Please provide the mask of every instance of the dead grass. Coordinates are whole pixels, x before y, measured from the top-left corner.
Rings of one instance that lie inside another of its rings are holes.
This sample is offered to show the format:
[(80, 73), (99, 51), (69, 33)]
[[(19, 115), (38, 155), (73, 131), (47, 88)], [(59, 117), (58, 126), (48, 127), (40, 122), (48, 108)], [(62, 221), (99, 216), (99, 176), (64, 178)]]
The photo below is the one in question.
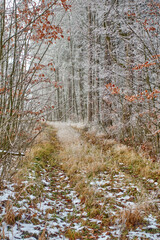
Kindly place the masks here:
[[(81, 202), (86, 204), (90, 216), (94, 217), (98, 215), (103, 214), (101, 209), (95, 207), (98, 199), (97, 193), (88, 186), (88, 178), (96, 176), (100, 172), (104, 172), (107, 168), (111, 175), (115, 173), (123, 172), (130, 182), (135, 181), (138, 187), (141, 191), (140, 196), (137, 195), (137, 190), (135, 193), (135, 199), (137, 203), (136, 208), (128, 208), (123, 211), (120, 216), (121, 222), (127, 226), (132, 228), (136, 226), (144, 223), (144, 216), (154, 212), (155, 215), (159, 214), (156, 205), (155, 201), (148, 201), (152, 198), (147, 193), (147, 187), (148, 186), (144, 185), (143, 178), (147, 178), (145, 184), (147, 184), (147, 179), (153, 179), (159, 183), (160, 183), (160, 165), (157, 163), (143, 157), (139, 154), (133, 149), (122, 144), (117, 143), (115, 140), (109, 139), (105, 139), (105, 135), (101, 134), (90, 133), (80, 129), (80, 133), (82, 134), (81, 143), (70, 144), (65, 150), (61, 151), (60, 156), (63, 161), (62, 165), (64, 169), (73, 181), (74, 182), (76, 191), (78, 191), (80, 195)], [(154, 186), (149, 186), (149, 190), (153, 188), (154, 190)], [(100, 201), (103, 201), (102, 197)]]
[(151, 178), (158, 182), (160, 185), (160, 165), (158, 162), (154, 162), (144, 157), (139, 153), (138, 153), (133, 149), (122, 144), (116, 143), (116, 141), (114, 140), (106, 140), (105, 137), (101, 137), (96, 136), (93, 134), (83, 131), (82, 134), (83, 138), (93, 144), (96, 144), (97, 147), (103, 151), (103, 154), (106, 154), (107, 162), (107, 166), (117, 168), (133, 176), (133, 177), (142, 178), (151, 179)]
[[(103, 134), (96, 135), (87, 133), (80, 129), (82, 135), (81, 139), (78, 133), (74, 133), (75, 130), (65, 126), (63, 127), (65, 128), (57, 126), (58, 130), (58, 137), (61, 143), (61, 147), (58, 156), (59, 164), (69, 177), (71, 182), (78, 194), (82, 204), (85, 204), (87, 213), (89, 217), (102, 218), (103, 226), (107, 227), (116, 220), (116, 215), (112, 220), (110, 216), (105, 217), (104, 209), (98, 202), (105, 202), (103, 195), (90, 185), (90, 181), (101, 172), (107, 171), (110, 176), (110, 186), (112, 183), (112, 176), (121, 172), (125, 174), (125, 178), (129, 182), (136, 182), (136, 184), (141, 191), (139, 194), (136, 190), (133, 194), (136, 204), (134, 208), (128, 208), (121, 212), (118, 217), (121, 219), (121, 223), (127, 227), (125, 228), (133, 228), (145, 223), (144, 217), (151, 212), (155, 212), (156, 210), (155, 204), (153, 204), (143, 197), (147, 194), (147, 190), (143, 186), (143, 177), (150, 178), (158, 180), (160, 172), (160, 167), (155, 163), (153, 163), (147, 159), (143, 158), (132, 149), (122, 144), (117, 144), (114, 140), (106, 139)], [(70, 228), (69, 233), (70, 239), (76, 239), (73, 231)], [(138, 199), (139, 196), (142, 199)]]
[[(59, 167), (57, 160), (57, 156), (59, 149), (59, 143), (56, 137), (56, 133), (52, 128), (48, 127), (46, 127), (44, 131), (40, 134), (33, 145), (28, 151), (19, 168), (18, 172), (12, 177), (12, 181), (14, 182), (14, 186), (16, 193), (16, 198), (15, 202), (12, 203), (16, 204), (16, 200), (18, 200), (23, 195), (28, 195), (28, 192), (34, 193), (37, 197), (37, 201), (38, 199), (39, 194), (40, 196), (41, 189), (39, 184), (36, 183), (39, 181), (38, 175), (39, 176), (41, 170), (47, 166), (53, 167), (58, 165)], [(18, 212), (14, 212), (13, 208), (11, 201), (7, 201), (6, 204), (6, 212), (5, 217), (1, 220), (4, 221), (9, 225), (14, 225), (16, 221), (20, 220), (21, 219), (24, 212), (23, 210), (22, 210)], [(29, 173), (33, 172), (30, 170), (34, 170), (34, 173), (38, 174), (34, 181), (32, 177), (28, 179)], [(39, 235), (39, 240), (45, 240), (46, 238), (45, 239), (46, 228), (45, 228), (42, 233), (40, 237)], [(28, 184), (24, 185), (23, 181), (26, 180), (27, 178)]]
[(16, 188), (17, 188), (21, 189), (21, 184), (24, 179), (29, 175), (30, 170), (34, 169), (38, 174), (39, 170), (44, 168), (46, 164), (51, 164), (49, 165), (53, 166), (57, 165), (56, 156), (59, 150), (59, 143), (56, 137), (55, 138), (56, 132), (52, 129), (54, 128), (46, 127), (42, 133), (38, 136), (33, 145), (27, 152), (25, 157), (21, 163), (21, 164), (17, 173), (13, 176), (13, 180), (16, 184)]
[(131, 169), (133, 173), (142, 177), (151, 178), (155, 178), (155, 176), (157, 180), (160, 180), (160, 166), (158, 163), (154, 163), (149, 159), (144, 158), (142, 157), (132, 149), (128, 148), (127, 146), (121, 145), (117, 145), (113, 147), (112, 147), (111, 151), (112, 159), (116, 161), (120, 162), (127, 166)]
[(15, 214), (13, 210), (13, 207), (11, 201), (8, 200), (6, 204), (6, 208), (5, 221), (8, 225), (14, 225), (15, 223), (15, 218), (16, 220), (15, 215)]
[(142, 196), (142, 198), (138, 200), (136, 204), (134, 206), (125, 208), (124, 210), (120, 212), (120, 216), (119, 217), (121, 222), (127, 229), (134, 228), (145, 223), (144, 217), (151, 213), (151, 212), (158, 213), (158, 208), (156, 202), (155, 203), (154, 199), (150, 200), (146, 197), (148, 196)]
[(102, 152), (98, 147), (91, 144), (86, 141), (82, 141), (79, 133), (72, 128), (65, 125), (56, 123), (57, 124), (53, 126), (56, 127), (58, 139), (60, 140), (62, 148), (60, 150), (58, 158), (59, 159), (59, 163), (63, 169), (69, 177), (72, 185), (78, 193), (82, 203), (85, 203), (88, 214), (94, 216), (100, 213), (101, 207), (97, 205), (97, 201), (99, 197), (99, 193), (92, 188), (89, 183), (91, 179), (99, 173), (106, 170), (105, 156)]
[(3, 225), (2, 231), (0, 233), (0, 239), (4, 239), (3, 240), (7, 239), (5, 235), (4, 227)]
[(125, 227), (128, 229), (130, 228), (137, 227), (139, 225), (144, 223), (144, 221), (142, 213), (139, 209), (136, 208), (136, 209), (127, 208), (129, 209), (126, 209), (122, 212), (121, 219), (122, 224), (126, 226)]
[(46, 232), (46, 227), (45, 227), (42, 232), (38, 239), (39, 240), (46, 240), (46, 236), (45, 238)]
[(59, 156), (59, 161), (61, 161), (62, 167), (62, 168), (67, 174), (70, 178), (70, 180), (75, 189), (78, 193), (82, 203), (85, 203), (86, 207), (88, 210), (88, 214), (94, 217), (99, 214), (100, 214), (100, 206), (97, 206), (96, 210), (95, 208), (96, 203), (97, 205), (98, 194), (100, 194), (94, 190), (89, 184), (91, 178), (97, 176), (95, 175), (99, 173), (105, 171), (106, 168), (105, 157), (101, 151), (97, 147), (92, 145), (92, 144), (86, 142), (82, 142), (76, 141), (78, 142), (73, 142), (68, 145), (63, 145), (63, 149), (61, 149)]
[(66, 237), (70, 239), (68, 240), (73, 240), (80, 239), (81, 238), (81, 234), (78, 232), (77, 232), (74, 230), (70, 228), (66, 231), (65, 236)]
[(72, 177), (73, 174), (78, 173), (84, 173), (87, 175), (95, 174), (101, 171), (104, 171), (106, 167), (105, 161), (105, 157), (100, 150), (97, 149), (96, 146), (92, 146), (91, 144), (87, 143), (82, 143), (76, 142), (78, 143), (73, 143), (68, 146), (60, 152), (59, 158), (63, 160), (63, 165), (62, 165), (65, 171), (67, 171), (67, 174)]

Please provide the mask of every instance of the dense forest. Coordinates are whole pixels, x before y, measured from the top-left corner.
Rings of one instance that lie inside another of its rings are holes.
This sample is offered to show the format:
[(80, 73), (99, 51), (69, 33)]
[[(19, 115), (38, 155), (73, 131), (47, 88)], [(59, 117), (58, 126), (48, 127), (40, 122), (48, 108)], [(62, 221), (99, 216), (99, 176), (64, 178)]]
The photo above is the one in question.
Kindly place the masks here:
[(63, 39), (54, 47), (59, 51), (53, 50), (54, 60), (56, 70), (54, 75), (57, 88), (53, 97), (56, 109), (50, 117), (52, 119), (78, 121), (86, 120), (101, 125), (107, 133), (109, 138), (115, 138), (119, 141), (122, 141), (135, 146), (139, 146), (155, 154), (159, 154), (160, 149), (159, 134), (160, 127), (159, 122), (159, 96), (160, 92), (159, 85), (159, 30), (160, 4), (155, 1), (100, 1), (74, 1), (71, 10), (64, 17), (63, 23), (63, 28), (67, 30), (65, 35), (67, 39)]
[(32, 240), (81, 240), (85, 239), (104, 240), (112, 239), (123, 240), (156, 240), (160, 239), (160, 82), (160, 0), (0, 0), (0, 239), (7, 240), (25, 239)]
[(160, 55), (159, 46), (160, 28), (159, 30), (160, 4), (156, 1), (149, 0), (141, 1), (118, 0), (70, 1), (35, 1), (27, 0), (23, 1), (17, 0), (11, 1), (3, 0), (0, 4), (0, 111), (1, 152), (3, 156), (2, 165), (10, 164), (10, 159), (7, 163), (5, 159), (11, 152), (23, 152), (41, 130), (40, 122), (45, 120), (58, 121), (71, 121), (75, 122), (86, 121), (90, 124), (100, 125), (106, 132), (109, 138), (115, 138), (120, 141), (147, 151), (151, 155), (159, 157), (160, 145), (160, 116), (159, 109), (160, 105), (159, 64)]

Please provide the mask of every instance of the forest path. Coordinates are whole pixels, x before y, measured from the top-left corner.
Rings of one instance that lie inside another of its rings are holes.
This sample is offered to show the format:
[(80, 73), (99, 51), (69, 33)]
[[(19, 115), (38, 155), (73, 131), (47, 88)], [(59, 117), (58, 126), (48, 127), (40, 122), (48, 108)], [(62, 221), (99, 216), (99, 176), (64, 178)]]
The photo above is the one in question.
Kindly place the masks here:
[[(92, 235), (93, 239), (153, 239), (160, 239), (160, 219), (159, 215), (160, 211), (159, 186), (157, 182), (152, 179), (146, 179), (147, 183), (147, 189), (142, 184), (137, 181), (135, 176), (122, 171), (123, 167), (119, 169), (113, 162), (109, 163), (105, 153), (98, 147), (90, 141), (86, 141), (77, 130), (70, 125), (65, 123), (49, 123), (57, 130), (57, 136), (62, 146), (60, 153), (62, 168), (68, 176), (79, 196), (81, 203), (84, 203), (84, 207), (89, 217), (85, 222), (85, 228), (92, 229)], [(124, 166), (122, 162), (120, 166)]]
[(28, 168), (28, 173), (23, 171), (22, 175), (26, 175), (25, 180), (18, 177), (15, 182), (5, 182), (0, 187), (0, 218), (1, 222), (0, 229), (0, 233), (1, 239), (10, 240), (22, 239), (33, 240), (56, 240), (93, 239), (97, 240), (116, 239), (151, 239), (155, 240), (160, 239), (160, 226), (158, 217), (158, 199), (148, 195), (142, 186), (137, 184), (131, 176), (123, 172), (112, 163), (110, 165), (106, 154), (100, 148), (85, 139), (78, 130), (65, 123), (48, 123), (51, 127), (47, 131), (44, 138), (42, 135), (42, 144), (35, 145), (34, 153), (30, 164)]
[[(57, 240), (72, 239), (72, 234), (76, 237), (79, 236), (77, 232), (81, 227), (80, 220), (80, 216), (82, 216), (80, 202), (76, 193), (70, 185), (69, 179), (61, 168), (56, 163), (52, 162), (52, 164), (47, 160), (48, 156), (42, 147), (39, 154), (35, 155), (34, 161), (25, 180), (18, 178), (15, 182), (5, 181), (0, 187), (0, 239), (11, 240), (21, 239), (34, 240)], [(45, 153), (45, 162), (41, 161), (40, 157), (44, 154)], [(43, 147), (47, 147), (48, 142)], [(24, 171), (23, 175), (25, 175)]]
[(58, 122), (48, 122), (48, 126), (49, 125), (56, 129), (57, 133), (57, 136), (59, 140), (62, 144), (70, 144), (74, 143), (78, 141), (79, 142), (81, 141), (81, 137), (79, 133), (74, 129), (70, 126), (70, 124)]
[[(81, 239), (79, 232), (81, 229), (81, 234), (89, 237), (92, 236), (91, 231), (82, 227), (82, 218), (87, 219), (87, 214), (84, 210), (82, 205), (81, 205), (76, 193), (71, 186), (68, 178), (57, 162), (57, 154), (59, 146), (57, 143), (53, 130), (49, 129), (34, 145), (29, 158), (29, 162), (24, 169), (22, 167), (22, 172), (15, 177), (13, 181), (7, 181), (1, 182), (0, 189), (0, 239), (11, 240), (17, 239), (40, 240), (53, 240), (76, 239)], [(66, 128), (66, 136), (68, 135), (67, 128), (63, 126), (60, 131), (61, 141), (64, 142), (63, 139), (64, 136), (61, 131), (64, 133)], [(72, 139), (77, 139), (76, 134), (73, 129), (74, 135)]]

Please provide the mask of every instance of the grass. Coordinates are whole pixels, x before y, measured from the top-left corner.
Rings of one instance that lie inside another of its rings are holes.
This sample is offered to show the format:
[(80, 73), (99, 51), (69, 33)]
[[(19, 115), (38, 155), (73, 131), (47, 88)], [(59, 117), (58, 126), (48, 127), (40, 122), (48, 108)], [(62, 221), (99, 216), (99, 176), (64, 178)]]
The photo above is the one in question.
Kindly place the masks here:
[(51, 167), (57, 166), (58, 164), (57, 160), (57, 155), (59, 151), (59, 143), (56, 137), (55, 138), (56, 133), (52, 128), (48, 127), (46, 127), (44, 131), (38, 136), (35, 142), (31, 148), (28, 151), (20, 167), (18, 172), (15, 174), (13, 178), (15, 183), (17, 183), (17, 188), (18, 186), (20, 187), (21, 186), (21, 182), (31, 174), (33, 169), (36, 172), (37, 176), (40, 175), (40, 171), (42, 170), (49, 165)]
[(107, 159), (107, 163), (108, 167), (109, 167), (113, 166), (115, 169), (119, 169), (124, 172), (130, 175), (139, 179), (140, 180), (145, 177), (147, 179), (152, 179), (156, 181), (160, 184), (160, 165), (158, 162), (154, 162), (147, 158), (143, 157), (141, 153), (137, 153), (133, 148), (129, 147), (128, 147), (113, 140), (106, 140), (105, 136), (99, 137), (98, 137), (91, 133), (83, 131), (82, 134), (83, 138), (93, 144), (96, 144), (97, 147), (102, 150), (103, 154), (105, 154)]
[(46, 227), (45, 227), (42, 232), (38, 239), (39, 240), (46, 240), (46, 236), (45, 238), (46, 232)]
[(138, 208), (133, 209), (131, 208), (127, 208), (129, 209), (124, 209), (121, 216), (121, 221), (124, 226), (125, 224), (125, 226), (127, 229), (134, 228), (138, 226), (143, 224), (144, 222), (143, 214), (142, 213)]
[[(21, 168), (14, 177), (14, 181), (16, 182), (16, 191), (20, 191), (16, 198), (20, 198), (22, 194), (26, 195), (29, 193), (38, 197), (35, 201), (41, 201), (39, 197), (43, 191), (39, 182), (40, 175), (43, 169), (49, 169), (46, 171), (51, 171), (55, 167), (64, 170), (68, 176), (71, 184), (78, 194), (82, 204), (84, 204), (88, 217), (93, 218), (100, 219), (102, 222), (100, 226), (95, 223), (86, 223), (84, 224), (96, 230), (101, 229), (102, 231), (107, 230), (109, 226), (114, 224), (118, 217), (125, 229), (132, 229), (145, 224), (144, 217), (151, 212), (157, 214), (158, 212), (154, 203), (150, 203), (147, 198), (146, 183), (143, 185), (143, 178), (145, 175), (146, 179), (153, 179), (159, 181), (160, 168), (157, 163), (153, 163), (137, 154), (133, 149), (129, 148), (124, 145), (116, 143), (114, 140), (106, 140), (104, 136), (102, 135), (98, 137), (89, 133), (83, 132), (81, 140), (70, 141), (69, 144), (61, 143), (57, 140), (56, 131), (52, 128), (46, 127), (45, 131), (40, 135), (26, 156)], [(140, 189), (140, 193), (135, 189), (131, 187), (127, 187), (126, 195), (132, 195), (137, 206), (133, 208), (124, 208), (123, 211), (115, 210), (115, 202), (113, 198), (109, 198), (105, 199), (103, 195), (100, 191), (96, 191), (96, 188), (89, 183), (101, 173), (107, 172), (110, 181), (103, 186), (104, 190), (109, 186), (110, 186), (113, 193), (117, 191), (114, 187), (114, 177), (121, 172), (125, 174), (125, 179), (128, 183), (136, 181)], [(81, 238), (80, 233), (69, 227), (64, 235), (72, 240)], [(34, 169), (35, 180), (31, 179), (28, 186), (23, 186), (22, 181), (31, 174)], [(115, 216), (108, 214), (103, 204), (101, 205), (102, 202), (110, 206), (110, 209), (117, 211)], [(13, 225), (17, 218), (14, 212), (10, 211), (12, 216), (6, 216), (6, 220), (7, 218)], [(45, 228), (39, 237), (39, 240), (45, 239), (46, 231)], [(56, 214), (56, 209), (49, 209), (47, 214), (51, 213)], [(53, 198), (57, 198), (57, 194), (53, 192)], [(68, 220), (72, 220), (72, 216), (68, 216)], [(68, 136), (64, 134), (63, 138), (67, 138)], [(147, 186), (152, 189), (152, 184)], [(83, 235), (87, 235), (85, 231)]]
[[(124, 209), (113, 219), (108, 218), (103, 220), (101, 224), (106, 224), (105, 221), (107, 222), (107, 227), (112, 221), (112, 225), (119, 217), (121, 219), (121, 223), (127, 228), (136, 228), (137, 226), (145, 224), (144, 217), (151, 213), (158, 217), (159, 211), (154, 200), (150, 203), (150, 190), (156, 190), (155, 185), (148, 182), (147, 179), (152, 179), (160, 184), (160, 166), (157, 162), (153, 162), (149, 159), (144, 158), (141, 153), (137, 153), (133, 148), (118, 143), (114, 140), (106, 139), (103, 134), (98, 136), (93, 133), (87, 132), (82, 129), (79, 130), (82, 137), (83, 143), (79, 146), (75, 143), (74, 147), (71, 145), (64, 154), (67, 156), (63, 165), (68, 175), (69, 174), (75, 185), (75, 189), (80, 193), (81, 201), (86, 204), (89, 216), (96, 217), (99, 215), (104, 216), (103, 210), (96, 206), (97, 200), (101, 198), (101, 202), (104, 198), (97, 195), (88, 185), (89, 180), (100, 172), (108, 171), (110, 175), (110, 187), (115, 174), (120, 172), (124, 173), (126, 179), (128, 179), (128, 183), (132, 182), (136, 184), (140, 190), (140, 192), (133, 188), (128, 188), (126, 195), (131, 194), (137, 207), (133, 209), (129, 208)], [(71, 169), (67, 170), (67, 165), (71, 166)], [(83, 174), (83, 169), (86, 169), (85, 174)], [(72, 173), (72, 167), (74, 166), (74, 170)], [(63, 158), (63, 152), (62, 154), (62, 160)]]
[(81, 234), (78, 232), (77, 232), (74, 230), (70, 228), (66, 231), (65, 236), (66, 237), (70, 239), (68, 240), (73, 240), (80, 239), (81, 238)]
[(6, 206), (6, 207), (5, 222), (9, 225), (14, 225), (16, 220), (15, 214), (13, 210), (13, 207), (11, 201), (7, 201)]
[[(111, 185), (114, 175), (120, 171), (119, 167), (117, 163), (111, 161), (109, 156), (107, 156), (106, 152), (102, 151), (101, 147), (98, 145), (93, 145), (92, 142), (87, 141), (91, 139), (84, 139), (83, 141), (79, 141), (71, 143), (68, 145), (63, 145), (63, 148), (61, 148), (59, 156), (60, 162), (61, 160), (63, 170), (65, 171), (70, 178), (72, 185), (78, 193), (82, 203), (85, 203), (86, 209), (89, 217), (96, 217), (99, 215), (103, 214), (103, 209), (98, 203), (99, 200), (103, 202), (103, 197), (101, 193), (95, 190), (95, 188), (90, 185), (90, 181), (95, 177), (101, 172), (108, 171), (110, 175), (110, 185)], [(114, 146), (115, 142), (109, 140), (109, 147)]]
[[(89, 144), (88, 143), (82, 144), (78, 142), (76, 143), (70, 144), (70, 146), (69, 146), (62, 151), (61, 150), (60, 156), (63, 160), (63, 166), (64, 170), (66, 170), (68, 175), (71, 176), (76, 173), (80, 173), (85, 172), (88, 176), (92, 175), (96, 175), (96, 173), (100, 172), (104, 170), (105, 170), (106, 166), (104, 162), (105, 157), (103, 155), (96, 147), (97, 146), (92, 146)], [(69, 155), (69, 159), (68, 157)]]
[(145, 220), (144, 219), (145, 216), (151, 213), (156, 213), (158, 212), (158, 208), (155, 203), (147, 200), (148, 199), (143, 199), (143, 202), (137, 202), (137, 204), (132, 207), (128, 207), (124, 209), (119, 214), (119, 218), (121, 222), (124, 227), (124, 231), (130, 229), (134, 229), (138, 227), (143, 226), (147, 224), (147, 221)]
[(106, 170), (105, 156), (103, 154), (97, 147), (92, 145), (89, 143), (85, 142), (85, 143), (77, 141), (78, 142), (71, 143), (65, 147), (61, 148), (61, 150), (59, 156), (59, 160), (62, 164), (62, 168), (66, 173), (69, 177), (72, 184), (72, 185), (78, 193), (81, 201), (81, 203), (85, 203), (87, 212), (90, 217), (95, 217), (101, 213), (101, 206), (97, 204), (97, 200), (101, 197), (98, 192), (95, 192), (95, 189), (89, 185), (92, 178), (96, 176), (97, 174)]
[[(13, 176), (12, 180), (15, 184), (14, 189), (16, 193), (16, 200), (12, 201), (7, 201), (5, 209), (6, 214), (2, 221), (4, 221), (9, 225), (14, 225), (16, 221), (20, 220), (25, 210), (21, 210), (15, 213), (11, 204), (16, 205), (16, 201), (21, 199), (22, 196), (28, 198), (28, 194), (31, 194), (37, 197), (33, 200), (40, 203), (40, 199), (43, 189), (40, 179), (40, 174), (43, 169), (47, 169), (55, 167), (59, 167), (57, 160), (57, 155), (59, 151), (59, 143), (56, 137), (55, 138), (56, 132), (49, 127), (46, 127), (44, 131), (39, 136), (33, 146), (28, 151), (17, 173)], [(45, 239), (45, 232), (44, 234), (45, 228), (39, 239)], [(34, 178), (27, 178), (31, 174), (35, 174)], [(23, 181), (27, 179), (28, 184), (24, 186)], [(35, 221), (34, 217), (31, 221)]]

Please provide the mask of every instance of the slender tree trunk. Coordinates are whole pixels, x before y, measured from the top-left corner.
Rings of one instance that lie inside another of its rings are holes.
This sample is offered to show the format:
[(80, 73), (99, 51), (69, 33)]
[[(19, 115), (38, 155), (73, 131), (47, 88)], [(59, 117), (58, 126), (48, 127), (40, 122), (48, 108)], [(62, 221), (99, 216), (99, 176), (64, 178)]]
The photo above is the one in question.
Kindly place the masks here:
[(92, 79), (92, 71), (93, 57), (92, 46), (93, 48), (92, 37), (92, 18), (91, 7), (89, 4), (88, 11), (88, 29), (89, 45), (89, 50), (88, 48), (89, 52), (88, 51), (89, 55), (89, 62), (88, 79), (88, 96), (87, 113), (87, 118), (88, 122), (92, 122), (93, 118), (93, 100), (92, 89), (93, 91), (92, 84), (93, 84)]

